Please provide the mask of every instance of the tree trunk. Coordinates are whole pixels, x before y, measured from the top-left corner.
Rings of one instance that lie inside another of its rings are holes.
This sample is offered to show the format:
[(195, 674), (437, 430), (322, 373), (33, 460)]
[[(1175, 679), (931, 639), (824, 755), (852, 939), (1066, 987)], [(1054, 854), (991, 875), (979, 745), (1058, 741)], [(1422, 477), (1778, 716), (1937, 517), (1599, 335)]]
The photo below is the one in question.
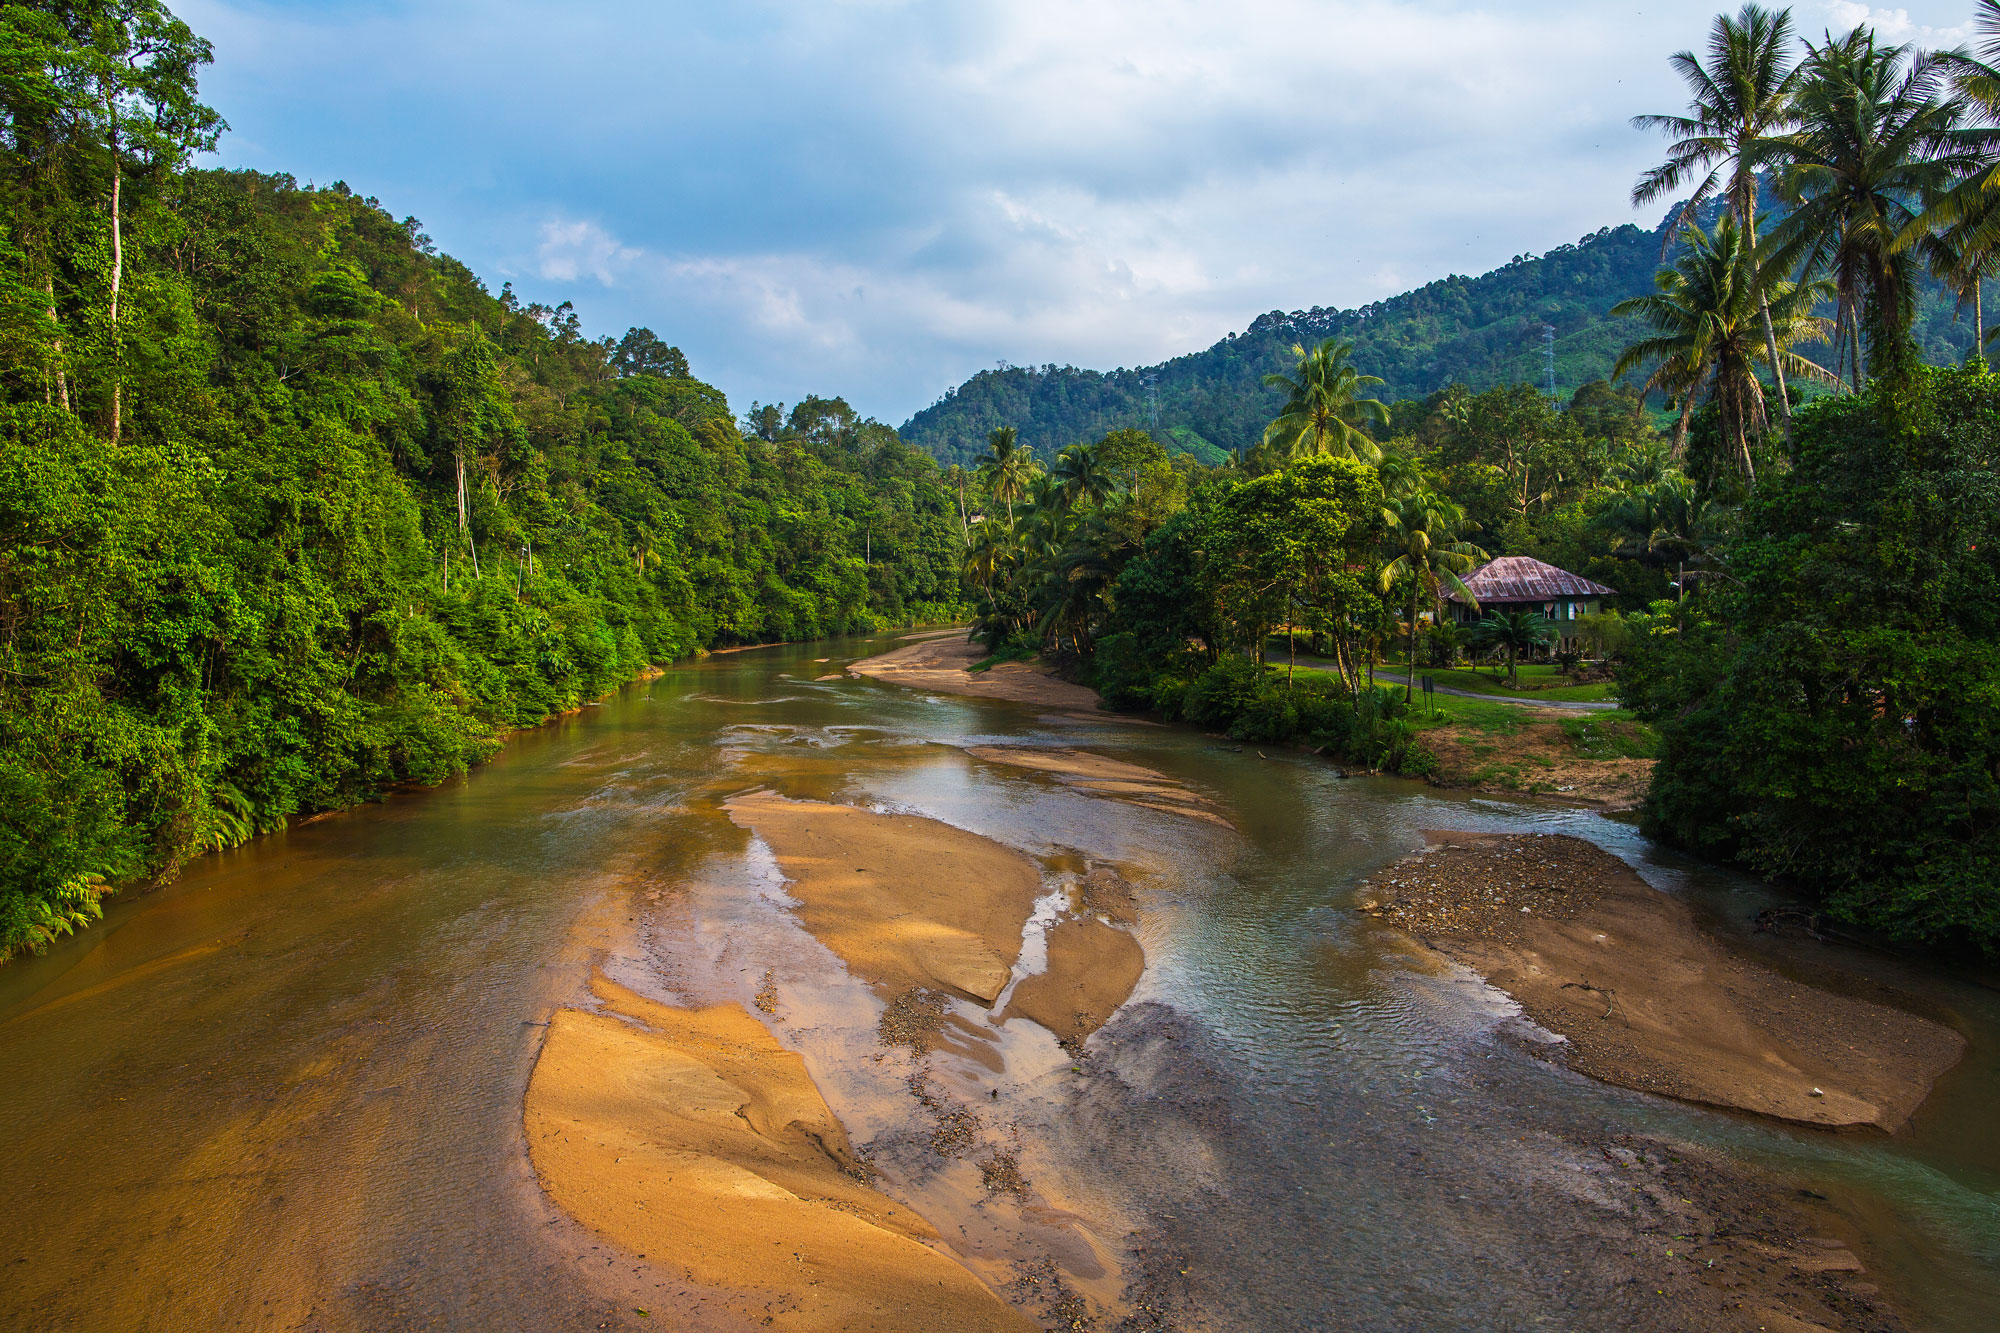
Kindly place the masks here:
[(1975, 342), (1973, 352), (1974, 358), (1983, 362), (1985, 358), (1984, 349), (1985, 342), (1983, 327), (1983, 278), (1975, 277), (1972, 284), (1975, 319)]
[(1789, 441), (1792, 423), (1791, 408), (1775, 335), (1774, 325), (1770, 315), (1767, 297), (1760, 293), (1760, 309), (1769, 359), (1782, 420), (1784, 437)]
[(469, 521), (465, 473), (465, 464), (462, 443), (455, 449), (455, 461), (458, 527), (462, 538), (469, 538)]
[(1862, 356), (1862, 345), (1859, 330), (1858, 310), (1850, 322), (1849, 327), (1852, 355), (1853, 390), (1857, 393), (1861, 392), (1865, 374)]
[(1677, 462), (1684, 457), (1690, 421), (1694, 408), (1694, 397), (1691, 389), (1683, 394), (1683, 407), (1676, 426), (1672, 447), (1672, 456)]
[(1286, 631), (1288, 642), (1287, 688), (1289, 692), (1292, 687), (1296, 663), (1296, 639), (1294, 630), (1292, 612), (1288, 610)]
[(449, 551), (447, 548), (443, 553), (443, 567), (442, 586), (444, 595), (449, 595)]
[(122, 385), (120, 374), (119, 300), (122, 286), (122, 170), (115, 131), (111, 141), (113, 172), (111, 200), (111, 227), (113, 266), (111, 278), (109, 312), (112, 358), (112, 373), (110, 423), (110, 440), (114, 445), (120, 442), (122, 431)]
[(1408, 635), (1408, 649), (1406, 667), (1406, 705), (1413, 700), (1417, 601), (1414, 593), (1409, 604)]
[[(63, 343), (59, 331), (54, 339), (54, 373), (56, 397), (63, 409), (68, 412), (71, 407), (70, 396), (63, 362), (64, 356)], [(51, 326), (60, 329), (53, 285), (53, 275), (45, 274), (46, 309)]]

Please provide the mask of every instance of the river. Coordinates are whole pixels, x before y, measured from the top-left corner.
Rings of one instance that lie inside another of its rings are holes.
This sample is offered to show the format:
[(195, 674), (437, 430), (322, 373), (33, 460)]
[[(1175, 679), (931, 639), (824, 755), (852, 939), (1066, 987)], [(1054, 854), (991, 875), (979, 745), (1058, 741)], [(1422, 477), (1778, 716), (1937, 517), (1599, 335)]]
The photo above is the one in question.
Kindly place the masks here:
[[(584, 997), (593, 969), (653, 993), (750, 998), (773, 978), (787, 1001), (773, 1030), (797, 1051), (888, 1188), (941, 1226), (980, 1215), (960, 1165), (921, 1169), (898, 1147), (919, 1114), (862, 1055), (875, 1013), (858, 984), (832, 975), (790, 918), (770, 857), (720, 812), (721, 797), (749, 786), (931, 816), (1057, 862), (1081, 856), (1134, 867), (1147, 969), (1132, 1002), (1075, 1063), (1032, 1025), (1012, 1021), (983, 1048), (932, 1053), (941, 1078), (986, 1088), (992, 1126), (1020, 1141), (1022, 1168), (1088, 1243), (1065, 1253), (1028, 1234), (965, 1234), (964, 1258), (992, 1282), (1035, 1257), (1100, 1304), (1142, 1275), (1169, 1290), (1189, 1323), (1224, 1329), (1677, 1327), (1641, 1293), (1600, 1282), (1605, 1236), (1573, 1182), (1599, 1140), (1626, 1133), (1684, 1139), (1784, 1173), (1838, 1203), (1912, 1327), (1970, 1332), (2000, 1325), (2000, 996), (1987, 984), (1854, 954), (1839, 963), (1910, 991), (1952, 1017), (1971, 1049), (1904, 1133), (1825, 1135), (1594, 1085), (1530, 1055), (1504, 996), (1410, 958), (1396, 936), (1350, 906), (1358, 879), (1419, 846), (1425, 828), (1562, 831), (1602, 844), (1739, 938), (1766, 889), (1652, 845), (1627, 820), (1540, 803), (1447, 793), (1396, 779), (1342, 779), (1322, 760), (1220, 743), (1185, 729), (1088, 720), (830, 675), (887, 637), (721, 654), (637, 684), (575, 717), (514, 738), (496, 760), (454, 783), (313, 821), (196, 863), (171, 886), (114, 900), (100, 926), (0, 971), (0, 1324), (12, 1329), (575, 1329), (675, 1327), (669, 1305), (637, 1315), (656, 1274), (559, 1213), (538, 1190), (523, 1141), (522, 1097), (552, 1011)], [(961, 746), (1024, 740), (1079, 747), (1154, 768), (1213, 796), (1238, 834), (974, 761)]]

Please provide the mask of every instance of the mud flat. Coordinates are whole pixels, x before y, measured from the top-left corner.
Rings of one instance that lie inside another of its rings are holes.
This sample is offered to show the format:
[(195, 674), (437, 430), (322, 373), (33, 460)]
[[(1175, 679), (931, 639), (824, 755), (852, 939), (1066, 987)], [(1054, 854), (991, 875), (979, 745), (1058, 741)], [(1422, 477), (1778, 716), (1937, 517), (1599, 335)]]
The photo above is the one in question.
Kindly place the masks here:
[(1215, 809), (1212, 800), (1156, 770), (1073, 749), (1001, 745), (965, 746), (967, 754), (983, 761), (1045, 773), (1068, 786), (1167, 813), (1175, 814), (1229, 828), (1234, 826)]
[(1097, 707), (1100, 699), (1094, 690), (1062, 680), (1038, 666), (1023, 662), (1003, 663), (976, 674), (965, 670), (986, 655), (976, 646), (954, 633), (917, 641), (883, 654), (852, 663), (846, 669), (856, 674), (907, 687), (1028, 704), (1051, 709), (1089, 712)]
[(1043, 887), (1040, 868), (1030, 857), (988, 839), (927, 818), (877, 813), (846, 805), (788, 800), (765, 790), (732, 798), (725, 806), (733, 822), (758, 834), (777, 859), (804, 926), (861, 977), (896, 989), (936, 986), (990, 1005), (1005, 988), (1020, 952), (1023, 930)]
[(810, 1333), (820, 1330), (943, 1328), (1019, 1333), (1037, 1327), (932, 1243), (938, 1234), (922, 1217), (866, 1184), (869, 1175), (800, 1060), (739, 1005), (675, 1010), (597, 978), (592, 989), (605, 1011), (559, 1010), (553, 1017), (525, 1099), (525, 1127), (533, 1166), (550, 1197), (580, 1222), (634, 1253), (677, 1270), (749, 1323)]
[(1699, 929), (1685, 904), (1650, 887), (1622, 861), (1588, 842), (1562, 835), (1427, 834), (1434, 846), (1376, 875), (1360, 892), (1361, 905), (1509, 993), (1538, 1025), (1565, 1038), (1570, 1068), (1618, 1086), (1830, 1128), (1869, 1126), (1892, 1131), (1907, 1121), (1965, 1049), (1964, 1039), (1947, 1027), (1899, 1009), (1803, 984), (1725, 949)]

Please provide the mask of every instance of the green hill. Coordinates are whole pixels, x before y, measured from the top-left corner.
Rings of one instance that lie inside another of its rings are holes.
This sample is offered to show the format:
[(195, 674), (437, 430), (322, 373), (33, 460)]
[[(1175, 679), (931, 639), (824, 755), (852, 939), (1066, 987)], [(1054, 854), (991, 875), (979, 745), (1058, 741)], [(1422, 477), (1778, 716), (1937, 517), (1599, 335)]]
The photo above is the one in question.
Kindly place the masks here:
[[(1556, 389), (1565, 402), (1582, 384), (1608, 377), (1622, 349), (1639, 334), (1632, 321), (1609, 316), (1612, 305), (1651, 289), (1667, 222), (1647, 231), (1632, 225), (1607, 228), (1538, 256), (1525, 254), (1480, 277), (1452, 275), (1410, 292), (1359, 308), (1272, 311), (1206, 349), (1153, 366), (1102, 372), (1068, 366), (1000, 367), (980, 372), (911, 418), (899, 431), (903, 439), (947, 462), (965, 462), (983, 449), (986, 433), (1000, 424), (1016, 426), (1023, 442), (1045, 457), (1068, 444), (1123, 427), (1141, 427), (1209, 463), (1255, 442), (1283, 397), (1260, 383), (1265, 374), (1288, 369), (1292, 346), (1334, 336), (1353, 341), (1357, 367), (1386, 381), (1377, 394), (1385, 401), (1424, 397), (1456, 381), (1476, 390), (1514, 382), (1543, 383), (1546, 375), (1545, 329), (1553, 331)], [(1935, 288), (1927, 289), (1915, 331), (1928, 359), (1957, 362), (1970, 344), (1969, 322), (1955, 321), (1953, 300)]]

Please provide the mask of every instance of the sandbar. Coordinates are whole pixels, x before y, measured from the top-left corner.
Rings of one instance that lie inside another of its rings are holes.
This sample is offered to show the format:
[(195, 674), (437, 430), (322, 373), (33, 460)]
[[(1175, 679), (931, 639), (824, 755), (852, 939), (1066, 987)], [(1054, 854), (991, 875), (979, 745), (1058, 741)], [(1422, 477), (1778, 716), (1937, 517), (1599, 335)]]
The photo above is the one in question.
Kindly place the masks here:
[(1026, 855), (979, 835), (918, 816), (882, 814), (844, 805), (785, 799), (766, 790), (734, 797), (725, 805), (734, 823), (754, 831), (775, 856), (804, 926), (861, 977), (897, 990), (934, 985), (989, 1004), (999, 997), (1019, 955), (1023, 929), (1043, 886), (1039, 865)]
[(1089, 688), (1062, 680), (1040, 666), (1023, 662), (1003, 663), (974, 674), (965, 669), (986, 656), (984, 650), (955, 634), (920, 640), (877, 656), (851, 663), (847, 669), (856, 674), (907, 687), (1028, 704), (1060, 710), (1095, 710), (1100, 696)]
[(1229, 827), (1229, 821), (1216, 812), (1211, 801), (1175, 779), (1152, 769), (1075, 749), (1010, 745), (977, 745), (965, 747), (967, 753), (980, 760), (1046, 773), (1068, 786), (1148, 808)]
[(534, 1169), (555, 1204), (615, 1243), (718, 1293), (752, 1322), (801, 1333), (859, 1329), (945, 1328), (1023, 1333), (1036, 1325), (1003, 1302), (949, 1255), (930, 1245), (937, 1233), (921, 1217), (865, 1183), (868, 1174), (798, 1056), (782, 1047), (748, 1011), (737, 1005), (675, 1010), (599, 978), (592, 985), (606, 1012), (561, 1009), (553, 1017), (526, 1096), (524, 1122)]
[(1048, 930), (1048, 965), (1045, 971), (1025, 978), (1015, 988), (1004, 1016), (1023, 1015), (1051, 1031), (1065, 1047), (1074, 1049), (1105, 1024), (1128, 999), (1144, 971), (1145, 959), (1141, 944), (1131, 933), (1091, 917), (1063, 919)]
[(1363, 887), (1361, 904), (1511, 995), (1536, 1024), (1567, 1039), (1567, 1064), (1579, 1072), (1624, 1087), (1830, 1128), (1870, 1125), (1892, 1131), (1908, 1119), (1964, 1050), (1965, 1040), (1948, 1027), (1909, 1012), (1800, 982), (1725, 948), (1700, 928), (1685, 903), (1648, 885), (1625, 862), (1584, 840), (1564, 835), (1493, 835), (1432, 833), (1433, 849), (1398, 862)]

